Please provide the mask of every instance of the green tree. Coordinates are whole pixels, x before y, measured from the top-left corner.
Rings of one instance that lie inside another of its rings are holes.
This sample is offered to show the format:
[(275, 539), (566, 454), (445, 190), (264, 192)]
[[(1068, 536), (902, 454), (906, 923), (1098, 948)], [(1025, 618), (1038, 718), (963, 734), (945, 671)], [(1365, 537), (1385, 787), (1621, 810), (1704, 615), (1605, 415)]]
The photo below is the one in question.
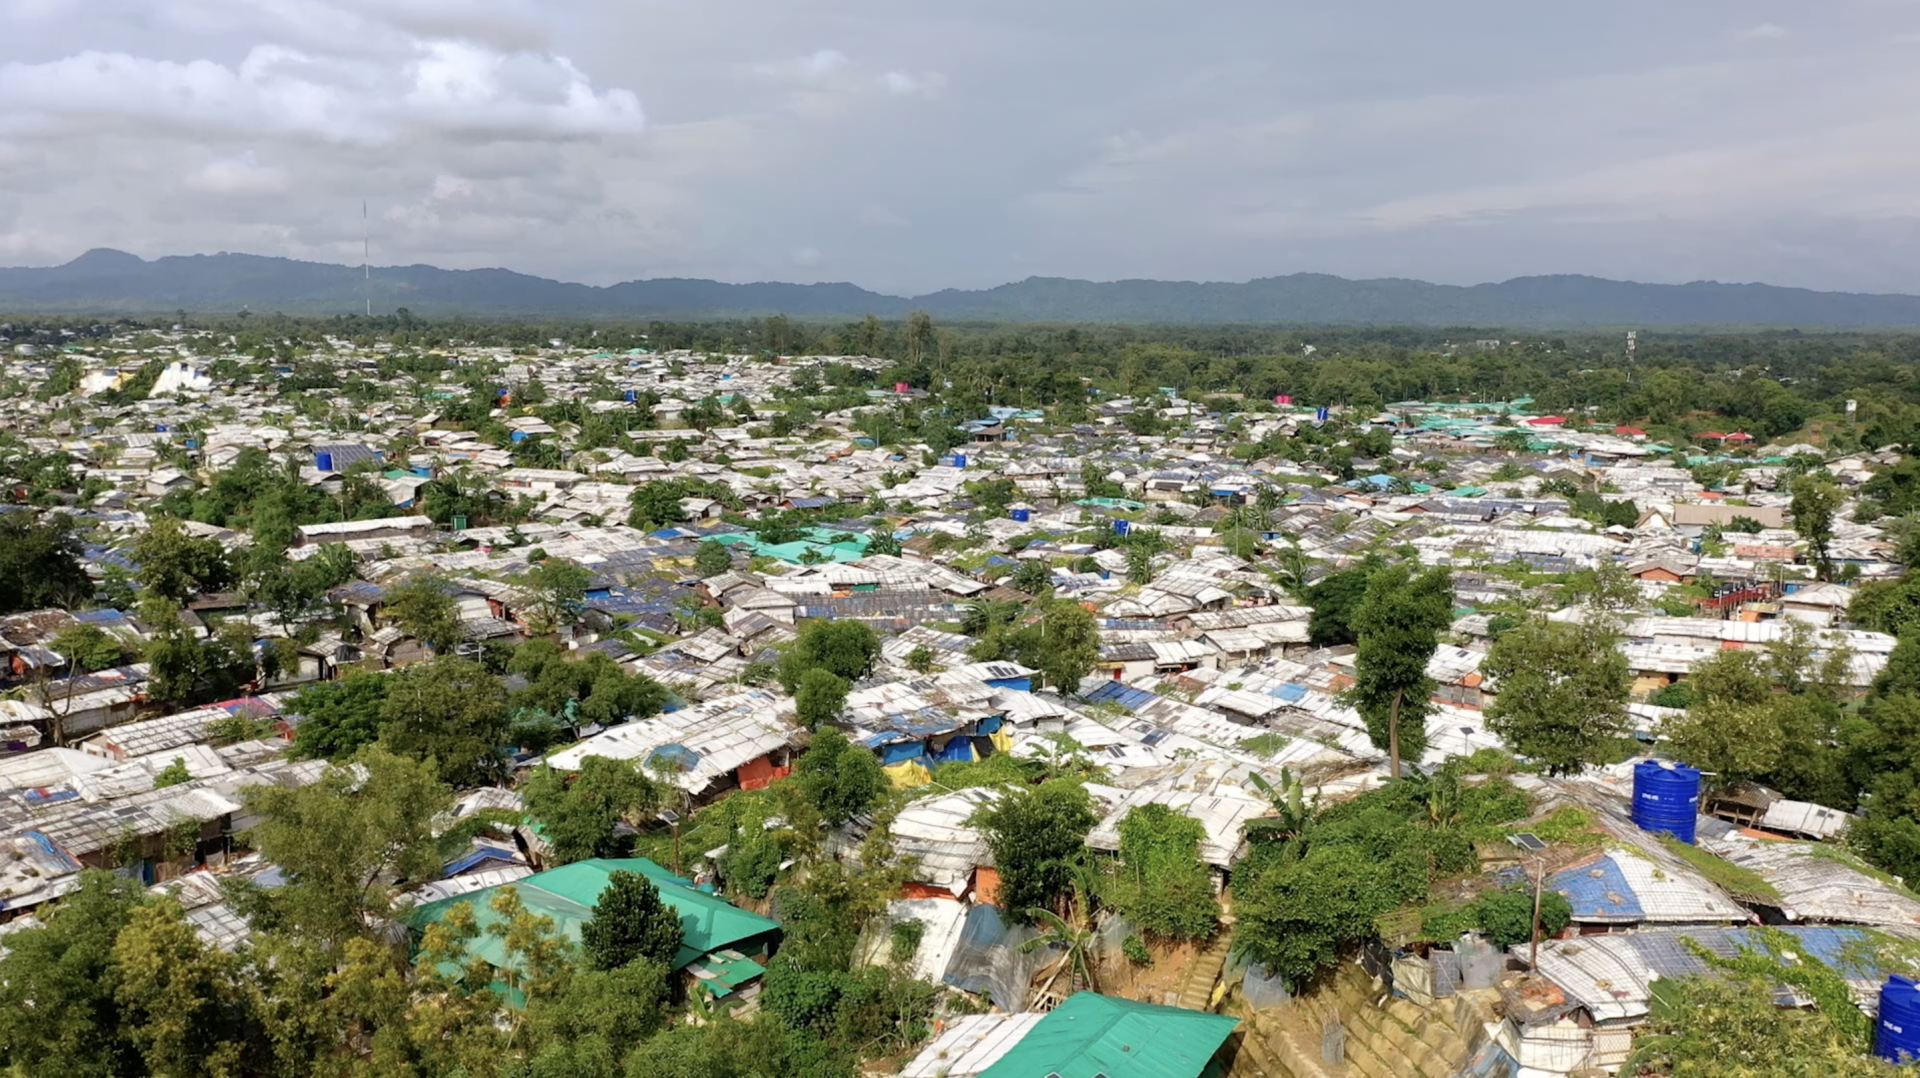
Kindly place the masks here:
[(1058, 909), (1059, 900), (1071, 889), (1077, 867), (1083, 863), (1086, 836), (1096, 821), (1085, 787), (1069, 779), (1052, 779), (1038, 786), (1011, 789), (976, 813), (973, 823), (983, 831), (1001, 878), (1000, 892), (1002, 919), (1015, 923), (1032, 923), (1032, 908)]
[(1694, 704), (1758, 705), (1773, 699), (1774, 679), (1767, 660), (1759, 651), (1731, 650), (1719, 652), (1695, 664), (1687, 679)]
[(795, 693), (796, 721), (808, 730), (816, 730), (838, 718), (844, 706), (850, 686), (846, 680), (824, 668), (813, 668), (805, 673)]
[[(1336, 963), (1349, 945), (1375, 933), (1375, 918), (1399, 906), (1413, 888), (1403, 861), (1383, 859), (1356, 845), (1316, 845), (1301, 859), (1257, 873), (1235, 874), (1235, 949), (1298, 986), (1321, 968)], [(1423, 872), (1416, 890), (1423, 892), (1426, 885)]]
[(729, 571), (732, 566), (732, 557), (725, 545), (712, 540), (705, 540), (698, 545), (695, 563), (696, 570), (703, 579), (719, 575)]
[(1328, 647), (1354, 643), (1358, 637), (1352, 621), (1366, 596), (1368, 581), (1382, 564), (1376, 559), (1371, 558), (1354, 567), (1329, 574), (1317, 583), (1305, 588), (1305, 597), (1312, 610), (1308, 627), (1309, 640), (1316, 647)]
[(625, 856), (632, 840), (617, 833), (622, 820), (636, 823), (649, 817), (663, 801), (661, 788), (631, 761), (591, 756), (582, 759), (579, 771), (571, 775), (544, 765), (535, 771), (522, 790), (528, 818), (538, 822), (551, 851), (549, 860), (558, 866), (589, 858)]
[(116, 972), (113, 996), (124, 1038), (137, 1049), (146, 1074), (221, 1078), (254, 1069), (266, 1043), (255, 1043), (258, 1026), (250, 1013), (252, 997), (234, 956), (206, 944), (186, 921), (178, 903), (168, 898), (134, 908), (114, 940), (112, 955)]
[(179, 519), (165, 516), (152, 517), (147, 529), (133, 541), (129, 554), (138, 567), (139, 578), (144, 589), (182, 606), (195, 594), (225, 587), (235, 579), (224, 549), (215, 539), (189, 536)]
[(1365, 594), (1351, 621), (1357, 634), (1356, 683), (1350, 691), (1350, 700), (1366, 721), (1374, 745), (1388, 751), (1391, 776), (1398, 778), (1403, 757), (1418, 758), (1426, 748), (1426, 721), (1435, 684), (1425, 671), (1437, 647), (1439, 633), (1451, 625), (1453, 602), (1450, 574), (1445, 568), (1434, 568), (1415, 575), (1403, 564), (1378, 570), (1369, 580)]
[(390, 752), (418, 760), (433, 760), (443, 781), (456, 785), (482, 785), (504, 778), (506, 761), (502, 750), (508, 739), (509, 719), (501, 681), (476, 663), (443, 656), (392, 675), (382, 710), (381, 742)]
[(451, 593), (452, 585), (442, 577), (420, 574), (387, 589), (382, 608), (398, 627), (436, 652), (445, 650), (465, 639), (465, 626)]
[(593, 917), (581, 926), (581, 943), (592, 970), (619, 970), (639, 960), (672, 969), (677, 966), (677, 954), (684, 940), (684, 930), (679, 913), (664, 901), (657, 886), (642, 874), (623, 870), (611, 873), (593, 908)]
[(340, 680), (307, 686), (288, 700), (288, 710), (304, 719), (295, 730), (293, 754), (297, 757), (331, 759), (351, 756), (377, 740), (384, 720), (384, 705), (393, 676), (364, 670), (353, 670)]
[(1163, 805), (1151, 804), (1134, 807), (1120, 823), (1119, 862), (1103, 891), (1103, 896), (1138, 928), (1161, 938), (1185, 940), (1211, 937), (1218, 925), (1219, 910), (1210, 869), (1199, 857), (1199, 845), (1206, 835), (1201, 822)]
[(287, 882), (263, 895), (267, 921), (329, 950), (372, 929), (375, 920), (390, 914), (391, 880), (426, 882), (438, 877), (443, 862), (441, 847), (434, 833), (434, 818), (452, 807), (452, 793), (428, 766), (373, 748), (361, 751), (351, 766), (330, 765), (313, 785), (294, 787), (265, 784), (245, 787), (241, 795), (249, 816), (260, 818), (247, 837), (267, 861), (279, 867)]
[(66, 660), (71, 673), (78, 674), (101, 670), (120, 665), (125, 650), (119, 641), (94, 625), (79, 623), (64, 628), (49, 642), (49, 646)]
[(25, 512), (0, 512), (0, 614), (52, 606), (77, 607), (92, 594), (93, 587), (80, 563), (82, 548), (68, 515)]
[(795, 776), (807, 800), (830, 827), (838, 827), (871, 810), (885, 792), (887, 781), (878, 759), (866, 748), (852, 743), (838, 730), (829, 726), (816, 729), (811, 742), (796, 764)]
[(138, 1045), (122, 1034), (115, 989), (114, 943), (120, 931), (130, 922), (136, 910), (152, 901), (139, 882), (94, 869), (81, 873), (78, 887), (56, 904), (41, 926), (10, 935), (6, 956), (0, 959), (0, 1059), (23, 1074), (42, 1075), (138, 1076), (146, 1073)]
[(1703, 703), (1696, 701), (1682, 717), (1664, 719), (1658, 731), (1676, 757), (1711, 775), (1714, 786), (1723, 788), (1742, 780), (1759, 779), (1775, 769), (1789, 746), (1773, 703), (1739, 703), (1710, 700)]
[(796, 692), (806, 672), (817, 668), (824, 669), (849, 682), (856, 681), (868, 675), (880, 653), (880, 640), (869, 627), (859, 621), (847, 620), (829, 621), (815, 620), (804, 623), (797, 638), (780, 660), (777, 675), (783, 687), (790, 693)]
[(1482, 672), (1492, 679), (1499, 693), (1485, 711), (1487, 725), (1518, 753), (1546, 766), (1550, 775), (1574, 774), (1588, 765), (1605, 762), (1614, 742), (1629, 731), (1626, 710), (1630, 689), (1630, 672), (1616, 632), (1597, 618), (1584, 623), (1558, 623), (1537, 617), (1499, 636), (1482, 666)]
[(1082, 680), (1090, 674), (1097, 662), (1100, 643), (1097, 626), (1091, 613), (1071, 599), (1058, 598), (1048, 605), (1039, 625), (1038, 652), (1029, 656), (1037, 661), (1026, 664), (1038, 668), (1043, 674), (1047, 685), (1065, 693), (1077, 693)]
[(592, 579), (591, 571), (568, 559), (548, 558), (533, 566), (519, 578), (518, 583), (528, 597), (523, 610), (530, 631), (535, 635), (547, 635), (578, 624), (584, 614), (585, 592)]
[(1803, 475), (1793, 480), (1789, 487), (1792, 493), (1790, 509), (1794, 529), (1808, 545), (1820, 580), (1833, 579), (1833, 567), (1829, 553), (1834, 534), (1834, 524), (1839, 511), (1845, 504), (1846, 496), (1824, 473)]

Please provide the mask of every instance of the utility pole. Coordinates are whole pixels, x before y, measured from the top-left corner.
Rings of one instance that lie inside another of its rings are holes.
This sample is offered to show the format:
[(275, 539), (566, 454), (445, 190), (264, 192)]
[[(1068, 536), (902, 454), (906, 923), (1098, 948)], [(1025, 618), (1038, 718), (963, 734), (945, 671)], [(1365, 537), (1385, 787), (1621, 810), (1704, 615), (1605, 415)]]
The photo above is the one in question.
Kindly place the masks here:
[(1541, 930), (1541, 909), (1544, 878), (1544, 864), (1536, 858), (1534, 864), (1534, 881), (1529, 963), (1530, 970), (1537, 971), (1537, 956)]

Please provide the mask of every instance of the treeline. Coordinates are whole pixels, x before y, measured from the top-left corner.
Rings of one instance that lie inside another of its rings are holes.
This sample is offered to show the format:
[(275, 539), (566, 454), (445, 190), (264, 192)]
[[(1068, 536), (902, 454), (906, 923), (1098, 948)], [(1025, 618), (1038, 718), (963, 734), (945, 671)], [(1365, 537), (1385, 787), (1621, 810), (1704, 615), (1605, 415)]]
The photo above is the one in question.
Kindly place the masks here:
[[(1262, 402), (1287, 393), (1299, 404), (1345, 406), (1365, 411), (1405, 399), (1499, 401), (1531, 395), (1537, 412), (1592, 411), (1600, 420), (1667, 428), (1683, 436), (1713, 425), (1740, 428), (1768, 438), (1790, 435), (1817, 421), (1848, 419), (1819, 431), (1831, 444), (1908, 444), (1920, 429), (1920, 386), (1914, 376), (1920, 336), (1899, 333), (1645, 333), (1631, 357), (1617, 334), (1528, 335), (1484, 352), (1473, 343), (1495, 331), (1480, 328), (934, 324), (922, 314), (900, 321), (865, 320), (841, 324), (774, 317), (702, 322), (485, 321), (417, 318), (404, 311), (392, 316), (313, 319), (256, 315), (189, 319), (186, 326), (212, 354), (234, 353), (293, 368), (291, 374), (257, 367), (245, 373), (280, 378), (284, 389), (339, 389), (346, 397), (378, 393), (395, 374), (431, 379), (452, 366), (431, 349), (491, 345), (532, 352), (553, 342), (608, 351), (685, 349), (748, 355), (870, 355), (896, 364), (860, 384), (942, 389), (957, 403), (1029, 406), (1082, 405), (1089, 387), (1106, 394), (1153, 394), (1164, 386), (1192, 398), (1231, 394)], [(15, 338), (49, 337), (71, 328), (92, 346), (106, 330), (135, 334), (171, 326), (172, 322), (35, 319), (15, 323)], [(314, 357), (328, 336), (366, 345), (385, 340), (396, 350), (367, 371), (343, 371)], [(240, 373), (245, 365), (230, 361), (215, 377)], [(468, 388), (486, 375), (461, 367)]]

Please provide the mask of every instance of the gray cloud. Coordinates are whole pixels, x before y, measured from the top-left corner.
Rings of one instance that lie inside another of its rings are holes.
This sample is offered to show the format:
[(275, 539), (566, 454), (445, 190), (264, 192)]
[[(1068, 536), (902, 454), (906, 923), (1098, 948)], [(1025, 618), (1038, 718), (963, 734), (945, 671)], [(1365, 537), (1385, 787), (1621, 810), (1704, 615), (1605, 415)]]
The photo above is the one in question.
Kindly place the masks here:
[(1032, 274), (1236, 279), (1302, 270), (1468, 282), (1544, 271), (1668, 281), (1705, 277), (1867, 290), (1920, 290), (1920, 154), (1906, 104), (1920, 91), (1920, 8), (1876, 0), (1829, 0), (1815, 22), (1786, 0), (1633, 0), (1575, 9), (1510, 0), (1302, 5), (1223, 0), (1201, 11), (1159, 0), (980, 0), (956, 7), (841, 0), (779, 5), (762, 0), (256, 0), (18, 0), (0, 7), (0, 263), (55, 263), (97, 244), (154, 254), (227, 249), (357, 262), (362, 197), (373, 204), (375, 261), (509, 267), (594, 283), (654, 275), (852, 281), (892, 291), (987, 285)]

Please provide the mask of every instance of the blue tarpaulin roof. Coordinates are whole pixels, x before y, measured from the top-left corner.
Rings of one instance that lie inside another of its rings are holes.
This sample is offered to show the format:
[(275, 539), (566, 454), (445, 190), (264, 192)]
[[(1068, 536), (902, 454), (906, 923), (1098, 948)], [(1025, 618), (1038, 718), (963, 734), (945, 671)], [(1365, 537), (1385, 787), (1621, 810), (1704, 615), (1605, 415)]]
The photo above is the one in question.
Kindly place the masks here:
[(1629, 883), (1610, 855), (1590, 864), (1555, 875), (1550, 879), (1548, 886), (1565, 894), (1571, 903), (1574, 920), (1639, 920), (1646, 914)]
[(1118, 681), (1108, 681), (1090, 693), (1086, 694), (1086, 699), (1095, 702), (1110, 702), (1134, 711), (1156, 699), (1153, 694), (1142, 690), (1129, 687)]

